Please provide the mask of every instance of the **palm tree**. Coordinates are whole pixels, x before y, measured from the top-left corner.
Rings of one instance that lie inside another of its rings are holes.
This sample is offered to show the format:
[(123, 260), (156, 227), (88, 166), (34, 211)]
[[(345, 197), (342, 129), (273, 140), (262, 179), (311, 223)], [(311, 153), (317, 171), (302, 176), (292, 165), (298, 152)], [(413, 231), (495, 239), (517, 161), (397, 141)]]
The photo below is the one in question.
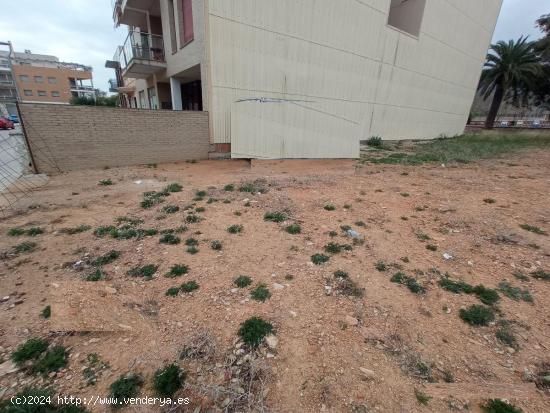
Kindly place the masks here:
[(500, 41), (495, 44), (491, 45), (480, 81), (480, 91), (486, 100), (493, 94), (493, 99), (485, 125), (487, 129), (492, 129), (497, 115), (503, 100), (512, 97), (516, 99), (522, 92), (532, 90), (533, 84), (542, 69), (539, 58), (534, 50), (533, 43), (528, 41), (528, 37), (521, 37), (516, 41), (512, 40), (508, 42)]

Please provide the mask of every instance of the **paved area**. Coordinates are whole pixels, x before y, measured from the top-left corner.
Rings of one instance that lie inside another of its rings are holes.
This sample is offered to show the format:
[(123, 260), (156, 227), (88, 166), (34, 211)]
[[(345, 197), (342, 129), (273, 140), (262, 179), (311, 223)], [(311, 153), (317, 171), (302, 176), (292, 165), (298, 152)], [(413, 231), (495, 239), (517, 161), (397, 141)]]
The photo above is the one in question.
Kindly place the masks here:
[(0, 130), (0, 191), (2, 191), (20, 177), (24, 172), (28, 162), (24, 143), (21, 136), (14, 136), (12, 132), (21, 132), (20, 127), (17, 125), (15, 130)]

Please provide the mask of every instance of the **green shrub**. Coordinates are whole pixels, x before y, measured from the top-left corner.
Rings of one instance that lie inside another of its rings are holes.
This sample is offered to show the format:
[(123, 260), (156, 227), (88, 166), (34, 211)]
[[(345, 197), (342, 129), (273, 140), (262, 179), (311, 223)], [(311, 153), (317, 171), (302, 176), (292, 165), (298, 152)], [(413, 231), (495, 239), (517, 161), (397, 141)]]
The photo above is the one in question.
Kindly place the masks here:
[(197, 282), (193, 281), (189, 281), (184, 283), (180, 286), (181, 291), (186, 292), (184, 293), (189, 293), (198, 289), (199, 289), (199, 286)]
[(46, 375), (53, 371), (57, 371), (62, 368), (66, 366), (68, 362), (68, 353), (65, 347), (61, 346), (55, 346), (42, 355), (33, 366), (33, 371)]
[(528, 290), (523, 290), (517, 287), (513, 287), (509, 282), (504, 281), (499, 284), (499, 290), (507, 297), (516, 301), (522, 300), (528, 302), (533, 302), (533, 298)]
[(100, 268), (97, 269), (91, 273), (85, 276), (85, 281), (94, 282), (95, 282), (106, 279), (105, 278), (105, 274)]
[(206, 212), (204, 211), (206, 210), (205, 207), (197, 207), (196, 209), (195, 207), (195, 211), (198, 213)]
[(237, 234), (242, 232), (243, 230), (243, 226), (241, 225), (233, 225), (229, 227), (228, 227), (227, 231), (232, 234)]
[(188, 238), (185, 242), (186, 245), (189, 246), (197, 246), (199, 243), (199, 241), (194, 238)]
[(485, 404), (481, 405), (482, 409), (483, 409), (484, 413), (523, 413), (522, 409), (519, 408), (505, 401), (498, 399), (489, 399)]
[(271, 297), (271, 294), (265, 284), (259, 284), (255, 289), (251, 291), (251, 298), (257, 301), (264, 302)]
[(488, 204), (492, 204), (496, 203), (496, 200), (492, 198), (485, 198), (483, 201)]
[(228, 184), (224, 186), (224, 191), (231, 192), (235, 190), (235, 186), (232, 184)]
[(173, 278), (178, 277), (184, 275), (188, 273), (189, 269), (187, 265), (176, 264), (171, 267), (170, 271), (166, 274), (164, 275), (168, 278)]
[(199, 249), (195, 246), (189, 246), (186, 251), (188, 251), (186, 252), (193, 255), (198, 253), (199, 251)]
[(44, 233), (44, 231), (42, 228), (38, 227), (31, 227), (25, 231), (25, 234), (29, 236), (36, 236)]
[(523, 224), (519, 226), (524, 230), (540, 235), (548, 236), (548, 233), (542, 229), (538, 227), (527, 224)]
[(201, 221), (201, 217), (197, 215), (193, 214), (190, 214), (186, 216), (185, 221), (188, 223), (197, 223)]
[(252, 280), (249, 276), (241, 275), (234, 280), (234, 284), (238, 287), (240, 288), (244, 288), (252, 284)]
[(500, 325), (495, 334), (498, 340), (505, 344), (506, 346), (518, 349), (518, 346), (517, 340), (510, 326), (509, 322), (500, 322)]
[(112, 226), (101, 226), (94, 230), (94, 235), (101, 238), (107, 235), (110, 235), (116, 232), (116, 227)]
[(487, 305), (492, 305), (497, 302), (500, 298), (497, 291), (493, 289), (488, 288), (482, 285), (477, 285), (479, 286), (474, 287), (474, 293), (481, 302)]
[(264, 220), (279, 223), (284, 222), (287, 218), (285, 214), (280, 212), (267, 212), (264, 216)]
[(426, 292), (426, 288), (421, 285), (418, 282), (415, 278), (408, 276), (404, 272), (399, 272), (395, 274), (390, 280), (391, 282), (398, 283), (404, 285), (412, 292), (416, 294), (422, 294)]
[(427, 246), (426, 244), (426, 249), (427, 249), (434, 252), (438, 250), (438, 247), (436, 245), (432, 244), (428, 244)]
[(177, 183), (172, 183), (168, 185), (164, 190), (166, 192), (172, 193), (181, 192), (183, 188), (181, 184)]
[(179, 206), (173, 205), (167, 205), (162, 208), (162, 211), (167, 214), (173, 214), (179, 211), (180, 210)]
[(176, 245), (180, 243), (181, 241), (181, 239), (177, 236), (173, 234), (165, 234), (159, 239), (159, 243), (171, 245)]
[(311, 256), (311, 261), (316, 265), (321, 265), (329, 261), (330, 257), (327, 256), (323, 254), (315, 254)]
[(330, 211), (335, 211), (336, 209), (336, 207), (334, 205), (330, 204), (326, 204), (324, 207), (325, 210)]
[(103, 179), (98, 182), (98, 185), (103, 186), (108, 186), (113, 185), (113, 183), (111, 179)]
[(252, 317), (242, 323), (238, 331), (239, 335), (245, 344), (251, 347), (258, 347), (264, 338), (266, 336), (272, 334), (274, 330), (271, 324), (258, 317)]
[(45, 319), (49, 319), (51, 316), (51, 307), (52, 306), (48, 305), (41, 311), (41, 316)]
[(120, 252), (115, 250), (112, 250), (108, 252), (97, 258), (93, 260), (92, 259), (91, 265), (94, 266), (100, 266), (107, 265), (111, 263), (120, 257), (121, 253)]
[(153, 387), (158, 395), (166, 397), (172, 397), (175, 392), (182, 388), (186, 375), (177, 365), (172, 364), (164, 368), (157, 370), (154, 375), (153, 383)]
[(115, 407), (120, 407), (127, 402), (128, 399), (135, 397), (139, 394), (141, 386), (143, 385), (143, 379), (139, 375), (131, 374), (127, 376), (122, 376), (110, 385), (110, 392), (109, 397), (117, 399), (118, 406), (112, 406)]
[(474, 287), (471, 285), (462, 281), (457, 281), (459, 282), (454, 281), (447, 277), (443, 277), (438, 281), (439, 286), (445, 290), (452, 292), (456, 294), (463, 292), (467, 294), (472, 294), (474, 291)]
[(180, 291), (180, 288), (178, 287), (170, 287), (165, 293), (166, 296), (174, 297), (178, 295)]
[(545, 271), (541, 269), (542, 270), (538, 270), (531, 273), (531, 276), (536, 279), (548, 281), (550, 280), (550, 272)]
[(49, 345), (47, 341), (40, 338), (31, 338), (24, 343), (18, 346), (11, 356), (12, 361), (18, 365), (22, 365), (25, 361), (36, 359), (44, 352), (45, 352)]
[(324, 248), (325, 252), (334, 254), (339, 253), (343, 250), (342, 249), (341, 245), (333, 242), (332, 242), (324, 246)]
[(347, 296), (356, 297), (362, 297), (364, 294), (364, 289), (360, 288), (354, 281), (349, 278), (340, 278), (337, 287), (338, 292), (343, 295)]
[(14, 247), (14, 251), (17, 253), (22, 253), (31, 252), (36, 248), (37, 244), (33, 242), (22, 242)]
[(493, 309), (489, 307), (481, 305), (473, 305), (466, 309), (461, 309), (459, 313), (460, 318), (467, 323), (474, 326), (485, 326), (495, 319), (495, 317)]
[(127, 275), (134, 277), (139, 277), (147, 279), (151, 279), (156, 272), (158, 268), (158, 266), (151, 264), (148, 265), (135, 267), (131, 269), (127, 272)]
[(418, 402), (423, 405), (428, 405), (429, 402), (432, 398), (421, 391), (417, 389), (415, 389), (415, 395)]
[(379, 261), (375, 264), (375, 268), (379, 271), (382, 272), (387, 271), (389, 267), (388, 266), (385, 262), (381, 261)]
[(383, 146), (383, 142), (381, 137), (379, 136), (371, 136), (367, 141), (367, 145), (371, 147), (380, 148)]
[(211, 248), (216, 251), (218, 251), (222, 250), (223, 247), (221, 241), (215, 240), (211, 242)]
[(341, 270), (338, 270), (333, 273), (334, 277), (339, 278), (348, 278), (349, 276), (349, 274), (348, 273)]
[(206, 197), (207, 193), (206, 191), (202, 190), (195, 192), (195, 196), (198, 198), (202, 198)]
[(25, 234), (25, 230), (22, 228), (12, 228), (6, 233), (10, 236), (21, 236)]
[(301, 226), (298, 224), (293, 224), (291, 225), (290, 225), (285, 228), (287, 233), (294, 235), (302, 233), (301, 232)]

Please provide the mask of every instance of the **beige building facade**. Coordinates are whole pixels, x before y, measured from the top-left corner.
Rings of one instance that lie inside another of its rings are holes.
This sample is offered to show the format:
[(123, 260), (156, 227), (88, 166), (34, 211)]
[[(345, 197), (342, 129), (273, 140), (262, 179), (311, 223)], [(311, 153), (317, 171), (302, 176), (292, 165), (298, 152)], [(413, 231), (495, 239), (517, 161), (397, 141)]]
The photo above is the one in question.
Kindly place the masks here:
[(181, 110), (203, 110), (209, 112), (211, 149), (218, 152), (230, 152), (233, 158), (352, 158), (359, 156), (359, 142), (375, 135), (387, 139), (431, 139), (441, 135), (455, 135), (463, 132), (501, 6), (502, 0), (114, 0), (114, 22), (129, 26), (128, 42), (117, 50), (117, 89), (132, 107)]

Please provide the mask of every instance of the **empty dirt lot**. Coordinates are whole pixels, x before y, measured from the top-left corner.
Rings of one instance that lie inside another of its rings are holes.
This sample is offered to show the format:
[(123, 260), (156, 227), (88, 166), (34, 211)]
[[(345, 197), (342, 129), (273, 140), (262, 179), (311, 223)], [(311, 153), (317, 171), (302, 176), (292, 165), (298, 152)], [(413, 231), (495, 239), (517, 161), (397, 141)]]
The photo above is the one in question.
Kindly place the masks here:
[[(122, 375), (137, 374), (141, 377), (139, 395), (154, 395), (154, 372), (174, 362), (186, 373), (185, 382), (174, 397), (189, 397), (189, 404), (180, 407), (132, 406), (127, 411), (154, 411), (399, 412), (479, 411), (487, 399), (502, 398), (527, 412), (550, 411), (549, 378), (550, 364), (550, 210), (550, 150), (536, 150), (468, 164), (407, 166), (362, 164), (351, 161), (295, 161), (267, 162), (213, 161), (79, 172), (56, 176), (24, 202), (23, 212), (0, 220), (0, 359), (0, 394), (5, 400), (27, 386), (50, 387), (55, 394), (85, 397), (108, 396), (111, 384)], [(65, 346), (67, 359), (61, 368), (36, 373), (31, 360), (18, 366), (10, 360), (17, 346), (34, 337), (46, 339), (50, 346)], [(238, 341), (241, 322), (256, 316), (272, 324), (275, 336), (255, 350)], [(477, 325), (464, 321), (471, 306), (482, 306), (488, 317)], [(183, 190), (160, 195), (142, 193), (162, 190), (170, 183), (181, 183)], [(165, 276), (175, 264), (187, 266), (187, 273), (174, 278)], [(252, 284), (239, 289), (233, 282), (241, 274), (250, 277)], [(261, 283), (268, 289), (261, 302), (251, 297)], [(194, 280), (199, 288), (190, 292), (179, 285)], [(148, 265), (153, 275), (130, 270)], [(85, 406), (92, 411), (109, 411), (107, 406)], [(111, 251), (118, 252), (102, 262), (96, 259)], [(99, 185), (98, 181), (111, 179), (112, 185)]]

